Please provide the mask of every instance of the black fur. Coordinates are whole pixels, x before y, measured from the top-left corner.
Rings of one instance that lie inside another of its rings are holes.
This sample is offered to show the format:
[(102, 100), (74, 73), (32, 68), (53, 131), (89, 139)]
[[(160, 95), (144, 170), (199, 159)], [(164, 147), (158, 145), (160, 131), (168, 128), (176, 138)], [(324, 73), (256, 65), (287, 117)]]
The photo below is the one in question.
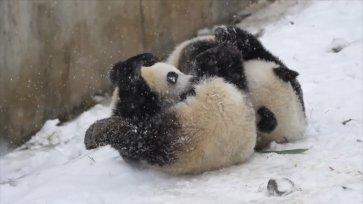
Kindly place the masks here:
[(195, 57), (199, 54), (209, 49), (218, 46), (217, 42), (210, 40), (206, 41), (202, 40), (204, 41), (196, 41), (189, 44), (188, 44), (180, 54), (179, 62), (178, 63), (178, 67), (177, 67), (181, 72), (189, 74), (192, 70)]
[(84, 140), (85, 146), (87, 150), (94, 149), (100, 146), (105, 146), (110, 144), (113, 139), (112, 140), (113, 137), (117, 138), (120, 133), (126, 137), (131, 135), (129, 134), (134, 134), (133, 130), (137, 129), (137, 126), (136, 126), (127, 119), (123, 119), (120, 117), (109, 117), (111, 118), (102, 119), (97, 121), (90, 126), (87, 130), (85, 134), (85, 138)]
[(177, 137), (180, 132), (180, 125), (173, 114), (164, 114), (155, 117), (146, 124), (141, 126), (136, 124), (128, 119), (117, 117), (108, 118), (97, 121), (86, 130), (85, 141), (86, 149), (93, 149), (99, 146), (110, 145), (117, 150), (126, 161), (134, 164), (141, 161), (145, 161), (150, 164), (156, 164), (161, 166), (172, 163), (176, 157), (175, 150), (179, 144), (178, 143)]
[(277, 126), (277, 120), (275, 114), (272, 112), (267, 108), (263, 106), (262, 106), (258, 109), (257, 113), (261, 116), (261, 120), (260, 121), (257, 125), (258, 129), (262, 132), (267, 133), (271, 133)]
[(300, 83), (296, 80), (298, 79), (294, 79), (290, 81), (291, 84), (293, 89), (297, 95), (300, 102), (302, 106), (302, 111), (304, 112), (305, 118), (306, 116), (304, 103), (303, 96), (303, 91), (302, 91)]
[[(144, 53), (133, 57), (124, 62), (120, 61), (112, 65), (112, 67), (109, 72), (108, 75), (109, 79), (113, 85), (117, 86), (124, 78), (125, 74), (129, 74), (130, 76), (139, 75), (141, 74), (136, 72), (140, 72), (140, 69), (132, 69), (141, 66), (151, 66), (156, 63), (156, 59), (152, 54), (148, 53)], [(128, 65), (129, 69), (124, 69), (121, 67), (127, 67)], [(135, 72), (134, 74), (131, 73)]]
[(285, 82), (289, 82), (296, 79), (297, 76), (299, 75), (298, 72), (291, 70), (285, 67), (281, 67), (277, 68), (274, 68), (273, 71), (276, 76)]
[(184, 101), (187, 97), (191, 96), (195, 96), (196, 94), (195, 89), (195, 85), (198, 84), (199, 80), (200, 82), (200, 78), (198, 77), (194, 77), (190, 79), (190, 82), (193, 86), (188, 90), (179, 95), (179, 97), (180, 101)]
[(148, 125), (139, 127), (134, 134), (126, 137), (122, 136), (115, 137), (113, 138), (117, 139), (112, 141), (111, 146), (119, 151), (120, 154), (124, 157), (131, 158), (134, 160), (145, 161), (149, 164), (153, 165), (156, 164), (161, 166), (166, 165), (171, 163), (175, 160), (176, 156), (175, 150), (178, 149), (178, 142), (177, 138), (179, 138), (178, 134), (180, 134), (181, 130), (177, 118), (172, 114), (162, 114), (153, 118)]
[(261, 60), (274, 62), (281, 66), (286, 67), (279, 58), (275, 56), (265, 49), (261, 42), (255, 37), (250, 33), (234, 26), (224, 26), (216, 29), (215, 32), (216, 41), (219, 43), (230, 43), (236, 46), (242, 52), (244, 61), (254, 60)]
[(226, 44), (222, 44), (218, 46), (210, 49), (196, 56), (195, 63), (195, 67), (194, 71), (198, 77), (208, 76), (216, 76), (224, 78), (226, 81), (231, 83), (237, 86), (241, 90), (247, 90), (247, 80), (244, 71), (241, 52), (240, 54), (239, 50), (235, 46)]
[(183, 93), (179, 96), (180, 100), (182, 101), (186, 100), (187, 97), (191, 96), (195, 96), (196, 94), (194, 86), (192, 88), (187, 91)]
[(114, 111), (113, 116), (117, 116), (125, 118), (130, 119), (135, 122), (142, 122), (147, 120), (153, 116), (157, 113), (161, 111), (161, 102), (160, 102), (157, 94), (153, 92), (142, 77), (141, 74), (141, 70), (142, 66), (148, 66), (154, 64), (155, 60), (154, 56), (148, 53), (144, 53), (136, 56), (129, 59), (124, 62), (119, 62), (114, 65), (111, 70), (109, 77), (113, 84), (117, 85), (119, 93), (120, 99), (117, 103)]

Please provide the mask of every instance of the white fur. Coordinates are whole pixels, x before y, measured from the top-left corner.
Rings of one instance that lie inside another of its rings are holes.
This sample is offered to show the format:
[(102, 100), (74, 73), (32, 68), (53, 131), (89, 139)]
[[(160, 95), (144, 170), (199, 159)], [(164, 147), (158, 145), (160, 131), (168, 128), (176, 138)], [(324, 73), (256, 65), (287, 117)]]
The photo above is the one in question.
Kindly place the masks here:
[(163, 171), (168, 172), (173, 174), (200, 173), (205, 171), (219, 169), (243, 162), (253, 153), (256, 141), (256, 133), (255, 118), (251, 103), (246, 95), (241, 93), (235, 86), (227, 83), (222, 78), (210, 78), (203, 81), (196, 86), (196, 97), (188, 97), (186, 101), (176, 104), (173, 109), (177, 115), (182, 126), (182, 135), (180, 139), (183, 147), (177, 150), (177, 161), (173, 163), (159, 168)]
[[(277, 119), (277, 127), (272, 133), (268, 134), (258, 131), (257, 136), (257, 147), (263, 147), (267, 145), (272, 141), (280, 143), (288, 142), (292, 142), (303, 138), (306, 125), (306, 119), (302, 109), (302, 105), (292, 87), (290, 83), (287, 83), (279, 79), (273, 72), (273, 68), (278, 68), (279, 66), (272, 62), (268, 62), (259, 60), (252, 60), (244, 63), (245, 71), (248, 82), (248, 86), (251, 94), (251, 98), (255, 112), (262, 106), (265, 106), (274, 113)], [(258, 114), (256, 113), (257, 117), (257, 124), (260, 119)]]
[(113, 93), (111, 102), (110, 107), (111, 105), (111, 110), (112, 110), (111, 114), (113, 114), (117, 106), (116, 107), (118, 100), (119, 102), (119, 98), (118, 87), (116, 87)]

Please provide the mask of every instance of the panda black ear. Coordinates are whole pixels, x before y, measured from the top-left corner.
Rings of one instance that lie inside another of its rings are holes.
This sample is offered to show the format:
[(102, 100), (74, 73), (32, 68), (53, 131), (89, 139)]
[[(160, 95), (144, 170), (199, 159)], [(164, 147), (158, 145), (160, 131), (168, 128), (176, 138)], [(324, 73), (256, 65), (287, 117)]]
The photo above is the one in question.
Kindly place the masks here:
[(146, 67), (154, 65), (156, 62), (157, 61), (155, 56), (150, 53), (144, 53), (137, 55), (133, 57), (132, 57), (125, 61), (125, 65), (126, 64), (130, 66), (133, 65), (132, 67), (137, 67), (146, 66)]
[(274, 68), (273, 70), (276, 76), (285, 82), (288, 82), (292, 80), (296, 79), (299, 74), (298, 72), (294, 71), (284, 67), (280, 67), (278, 68)]
[(119, 69), (120, 69), (123, 63), (121, 60), (120, 62), (118, 62), (112, 65), (111, 69), (109, 70), (108, 77), (111, 82), (113, 85), (117, 85), (117, 81)]

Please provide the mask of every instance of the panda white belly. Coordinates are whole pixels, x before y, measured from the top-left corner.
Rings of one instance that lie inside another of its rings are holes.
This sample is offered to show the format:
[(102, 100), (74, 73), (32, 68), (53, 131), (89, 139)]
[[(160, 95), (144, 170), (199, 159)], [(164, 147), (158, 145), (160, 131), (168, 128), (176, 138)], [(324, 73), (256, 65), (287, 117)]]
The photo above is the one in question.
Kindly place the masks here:
[(258, 109), (263, 106), (267, 108), (274, 113), (277, 121), (277, 126), (272, 132), (268, 133), (262, 132), (258, 129), (257, 134), (257, 148), (261, 148), (267, 146), (272, 140), (279, 143), (292, 142), (298, 140), (304, 137), (304, 132), (307, 124), (302, 105), (297, 95), (294, 91), (290, 83), (286, 83), (278, 78), (273, 71), (274, 68), (278, 68), (279, 66), (272, 62), (268, 62), (257, 60), (252, 60), (244, 63), (245, 72), (248, 80), (248, 86), (252, 103), (256, 113), (257, 124), (261, 118), (259, 114), (257, 114)]
[(177, 104), (174, 109), (180, 124), (182, 125), (180, 138), (181, 148), (176, 149), (176, 161), (162, 167), (155, 167), (161, 170), (173, 174), (198, 173), (230, 166), (244, 161), (253, 153), (256, 142), (256, 135), (255, 118), (251, 103), (246, 94), (242, 94), (235, 86), (224, 82), (222, 78), (211, 78), (202, 82), (196, 86), (196, 93), (195, 97), (188, 97), (186, 101)]

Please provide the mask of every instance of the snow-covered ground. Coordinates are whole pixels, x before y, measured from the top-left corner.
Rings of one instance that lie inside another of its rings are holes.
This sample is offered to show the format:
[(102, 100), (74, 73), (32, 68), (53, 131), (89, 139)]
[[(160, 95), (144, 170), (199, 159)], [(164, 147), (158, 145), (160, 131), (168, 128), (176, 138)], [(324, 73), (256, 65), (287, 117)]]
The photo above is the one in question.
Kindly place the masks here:
[[(298, 13), (287, 15), (277, 22), (271, 23), (265, 27), (265, 33), (261, 39), (265, 46), (282, 59), (289, 67), (300, 73), (299, 79), (303, 88), (309, 126), (304, 140), (290, 144), (272, 144), (271, 149), (275, 150), (309, 148), (304, 154), (286, 155), (255, 153), (246, 163), (217, 171), (206, 172), (201, 175), (173, 176), (147, 169), (141, 170), (130, 167), (119, 157), (118, 153), (109, 147), (104, 147), (91, 151), (86, 151), (83, 144), (84, 134), (89, 125), (98, 119), (106, 117), (110, 114), (110, 107), (99, 105), (84, 113), (75, 120), (62, 126), (56, 126), (57, 120), (48, 121), (43, 128), (27, 145), (27, 149), (11, 153), (0, 159), (1, 171), (0, 200), (2, 204), (33, 204), (103, 203), (107, 204), (126, 203), (281, 203), (363, 203), (363, 158), (362, 117), (363, 21), (363, 1), (316, 1), (309, 4), (298, 4), (290, 10)], [(279, 197), (268, 196), (266, 186), (270, 178), (288, 178), (294, 182), (297, 190), (285, 196)], [(340, 39), (337, 45), (343, 45), (342, 40), (350, 44), (338, 53), (328, 51), (334, 39)], [(341, 123), (349, 119), (354, 119), (344, 125)]]

